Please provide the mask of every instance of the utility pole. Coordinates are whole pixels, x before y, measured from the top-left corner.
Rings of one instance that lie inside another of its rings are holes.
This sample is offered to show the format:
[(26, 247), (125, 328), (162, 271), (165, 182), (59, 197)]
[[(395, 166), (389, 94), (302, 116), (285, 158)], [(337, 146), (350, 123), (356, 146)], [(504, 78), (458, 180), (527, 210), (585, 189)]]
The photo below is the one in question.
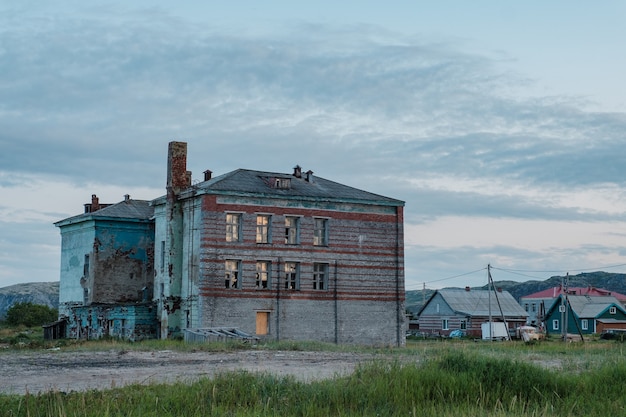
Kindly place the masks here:
[(565, 306), (564, 319), (563, 324), (564, 322), (564, 339), (565, 343), (567, 341), (568, 325), (569, 302), (568, 298), (569, 276), (569, 272), (566, 273), (566, 274), (564, 290), (564, 296)]
[(489, 336), (490, 342), (493, 341), (493, 324), (492, 320), (491, 303), (491, 295), (492, 281), (490, 271), (491, 267), (489, 263), (487, 267), (488, 283), (488, 303), (489, 325)]

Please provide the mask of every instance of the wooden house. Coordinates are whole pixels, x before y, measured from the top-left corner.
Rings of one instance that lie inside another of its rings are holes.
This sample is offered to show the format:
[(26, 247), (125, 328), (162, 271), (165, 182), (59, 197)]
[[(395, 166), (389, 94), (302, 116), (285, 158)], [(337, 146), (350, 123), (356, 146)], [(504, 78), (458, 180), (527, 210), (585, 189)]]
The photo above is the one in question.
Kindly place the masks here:
[(468, 287), (464, 289), (445, 289), (437, 290), (429, 299), (418, 313), (420, 331), (444, 336), (448, 336), (453, 330), (460, 330), (473, 337), (481, 337), (483, 323), (491, 322), (506, 322), (508, 329), (513, 330), (526, 323), (528, 314), (515, 300), (509, 292), (505, 291), (472, 290)]

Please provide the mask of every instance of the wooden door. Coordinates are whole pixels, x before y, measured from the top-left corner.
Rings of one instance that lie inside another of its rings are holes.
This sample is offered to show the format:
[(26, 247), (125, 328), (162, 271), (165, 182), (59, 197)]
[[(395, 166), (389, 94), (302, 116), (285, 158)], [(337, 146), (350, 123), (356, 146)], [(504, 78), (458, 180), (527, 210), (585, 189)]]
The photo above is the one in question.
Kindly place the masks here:
[(269, 332), (269, 312), (257, 312), (256, 315), (256, 334), (259, 335), (267, 335)]

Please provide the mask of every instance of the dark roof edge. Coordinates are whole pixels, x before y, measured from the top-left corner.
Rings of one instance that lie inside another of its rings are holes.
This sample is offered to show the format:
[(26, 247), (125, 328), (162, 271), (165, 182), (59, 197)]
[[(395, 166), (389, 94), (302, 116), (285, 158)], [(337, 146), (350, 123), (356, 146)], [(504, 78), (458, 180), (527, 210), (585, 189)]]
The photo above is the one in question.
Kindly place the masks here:
[[(309, 201), (313, 202), (320, 201), (369, 205), (376, 205), (394, 207), (405, 207), (405, 201), (383, 197), (387, 200), (373, 200), (357, 199), (335, 198), (321, 198), (301, 196), (294, 196), (273, 194), (253, 193), (227, 191), (200, 189), (187, 189), (179, 194), (179, 199), (184, 200), (200, 195), (216, 195), (223, 196), (246, 197), (259, 197), (275, 199)], [(166, 196), (164, 195), (150, 201), (151, 206), (165, 204)]]

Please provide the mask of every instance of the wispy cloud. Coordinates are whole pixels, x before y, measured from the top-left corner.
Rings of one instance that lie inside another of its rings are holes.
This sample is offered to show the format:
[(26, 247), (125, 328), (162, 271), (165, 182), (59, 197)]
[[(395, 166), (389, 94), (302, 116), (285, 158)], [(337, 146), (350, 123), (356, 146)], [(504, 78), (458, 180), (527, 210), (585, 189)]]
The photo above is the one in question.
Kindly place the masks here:
[[(24, 8), (0, 15), (0, 169), (3, 188), (18, 188), (17, 175), (48, 178), (81, 190), (84, 196), (68, 198), (73, 204), (101, 188), (158, 190), (163, 188), (166, 143), (173, 138), (190, 142), (189, 165), (196, 175), (208, 168), (219, 174), (240, 167), (287, 171), (297, 163), (324, 177), (407, 201), (408, 231), (420, 224), (434, 224), (441, 216), (558, 221), (622, 221), (625, 171), (622, 155), (626, 115), (588, 112), (581, 97), (516, 95), (531, 81), (500, 67), (504, 56), (463, 52), (454, 42), (394, 33), (372, 25), (333, 26), (298, 22), (262, 35), (237, 34), (208, 25), (201, 26), (173, 17), (159, 9), (117, 10), (100, 6), (77, 13), (38, 13)], [(411, 269), (428, 260), (428, 243), (421, 242), (420, 250), (408, 250)], [(509, 252), (518, 264), (526, 254)], [(497, 247), (492, 253), (508, 252)], [(31, 220), (43, 216), (33, 213)]]

